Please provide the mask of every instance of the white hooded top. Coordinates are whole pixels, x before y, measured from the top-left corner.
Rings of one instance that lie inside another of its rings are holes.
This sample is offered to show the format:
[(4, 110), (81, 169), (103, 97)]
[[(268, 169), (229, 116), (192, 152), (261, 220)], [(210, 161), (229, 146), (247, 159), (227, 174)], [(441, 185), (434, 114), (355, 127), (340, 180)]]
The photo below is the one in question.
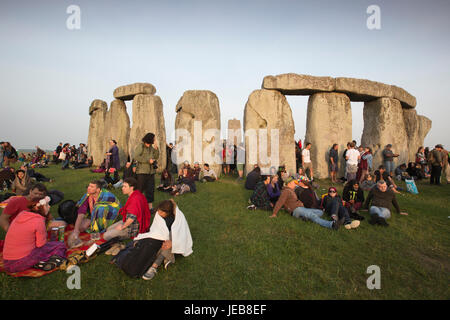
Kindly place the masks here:
[(181, 210), (180, 210), (177, 205), (176, 210), (175, 219), (173, 223), (171, 229), (170, 233), (164, 220), (157, 212), (150, 228), (149, 232), (140, 234), (133, 240), (140, 240), (146, 238), (151, 238), (163, 241), (172, 240), (172, 254), (181, 254), (186, 257), (190, 255), (193, 251), (192, 249), (193, 243), (190, 231), (189, 226), (185, 217)]

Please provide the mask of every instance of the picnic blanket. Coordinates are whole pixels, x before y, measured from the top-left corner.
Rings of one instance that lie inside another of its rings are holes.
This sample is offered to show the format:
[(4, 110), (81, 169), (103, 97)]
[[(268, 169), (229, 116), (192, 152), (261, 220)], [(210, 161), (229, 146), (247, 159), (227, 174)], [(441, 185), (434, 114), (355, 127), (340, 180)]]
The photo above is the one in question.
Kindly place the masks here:
[[(45, 271), (32, 268), (26, 270), (21, 272), (15, 273), (9, 273), (4, 270), (3, 253), (4, 240), (0, 240), (0, 272), (4, 272), (9, 275), (13, 277), (23, 277), (38, 278), (56, 271), (60, 268), (56, 268), (50, 271)], [(67, 257), (71, 254), (84, 251), (88, 249), (94, 242), (93, 240), (90, 239), (90, 234), (86, 233), (80, 233), (79, 238), (83, 241), (83, 245), (79, 247), (73, 249), (67, 250), (66, 255)], [(72, 225), (68, 225), (65, 230), (65, 243), (67, 248), (67, 241), (69, 234), (73, 231), (74, 227)], [(99, 245), (106, 242), (103, 238), (103, 234), (101, 234), (101, 238), (94, 243)]]

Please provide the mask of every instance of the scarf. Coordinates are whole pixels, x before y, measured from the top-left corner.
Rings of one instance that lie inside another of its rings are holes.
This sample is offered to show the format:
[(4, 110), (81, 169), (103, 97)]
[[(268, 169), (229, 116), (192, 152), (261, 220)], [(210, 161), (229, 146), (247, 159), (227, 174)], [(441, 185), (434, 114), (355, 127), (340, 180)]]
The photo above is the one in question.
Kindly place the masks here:
[(130, 195), (125, 205), (119, 212), (123, 217), (123, 222), (125, 222), (128, 213), (136, 216), (139, 223), (139, 233), (145, 233), (149, 230), (151, 214), (148, 205), (147, 201), (144, 195), (138, 190), (136, 190)]

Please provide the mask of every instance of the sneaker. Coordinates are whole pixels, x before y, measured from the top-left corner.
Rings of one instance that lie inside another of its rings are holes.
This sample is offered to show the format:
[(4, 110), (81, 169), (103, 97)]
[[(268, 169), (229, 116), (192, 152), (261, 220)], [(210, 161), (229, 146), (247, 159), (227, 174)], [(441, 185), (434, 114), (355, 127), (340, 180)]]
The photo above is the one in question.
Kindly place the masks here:
[(370, 220), (369, 219), (369, 224), (374, 225), (378, 224), (378, 215), (374, 214), (372, 214)]
[(342, 217), (341, 219), (334, 221), (332, 225), (332, 229), (336, 230), (340, 229), (338, 228), (343, 225), (345, 220), (345, 217)]
[(349, 230), (352, 229), (351, 223), (346, 224), (344, 225), (345, 229)]
[(146, 280), (150, 280), (156, 275), (157, 271), (154, 267), (150, 267), (147, 271), (142, 277), (142, 279)]
[(256, 206), (252, 204), (252, 205), (247, 206), (247, 209), (250, 210), (256, 210)]
[(350, 225), (352, 229), (355, 229), (359, 227), (360, 223), (360, 221), (358, 220), (353, 220)]
[(378, 225), (385, 226), (385, 227), (389, 226), (389, 225), (384, 218), (378, 217), (377, 222)]

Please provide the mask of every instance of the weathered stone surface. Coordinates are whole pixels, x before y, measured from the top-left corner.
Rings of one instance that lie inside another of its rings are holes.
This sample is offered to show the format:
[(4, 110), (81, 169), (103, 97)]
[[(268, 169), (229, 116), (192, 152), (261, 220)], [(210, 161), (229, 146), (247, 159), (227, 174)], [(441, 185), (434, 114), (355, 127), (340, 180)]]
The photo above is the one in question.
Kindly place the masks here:
[(228, 120), (228, 124), (227, 141), (230, 144), (237, 145), (242, 142), (242, 133), (241, 124), (240, 120), (234, 119), (230, 119), (232, 120)]
[(376, 170), (379, 165), (383, 163), (382, 152), (387, 144), (392, 144), (392, 151), (400, 156), (394, 160), (395, 167), (402, 163), (406, 163), (408, 159), (408, 137), (405, 125), (402, 107), (399, 100), (388, 98), (380, 98), (373, 101), (365, 103), (363, 115), (364, 119), (364, 128), (362, 138), (362, 145), (371, 147), (373, 152), (373, 166)]
[(104, 144), (105, 148), (105, 153), (109, 148), (109, 140), (115, 140), (119, 149), (119, 157), (121, 166), (125, 166), (127, 158), (129, 154), (129, 149), (128, 145), (130, 133), (130, 120), (126, 108), (124, 101), (117, 99), (111, 102), (110, 107), (106, 115), (105, 130), (105, 140)]
[(307, 126), (304, 147), (308, 141), (312, 144), (310, 152), (313, 165), (314, 176), (321, 179), (329, 177), (329, 168), (328, 163), (329, 155), (329, 151), (334, 143), (338, 143), (339, 159), (339, 177), (344, 175), (345, 164), (342, 156), (348, 142), (352, 140), (352, 116), (350, 100), (345, 94), (339, 93), (318, 93), (311, 96), (308, 101), (307, 118)]
[(403, 108), (415, 108), (417, 103), (416, 98), (403, 89), (392, 84), (391, 88), (393, 95), (393, 97), (401, 102)]
[(176, 108), (177, 113), (175, 122), (176, 136), (176, 159), (179, 165), (186, 160), (192, 165), (195, 162), (204, 163), (208, 163), (213, 170), (219, 175), (221, 171), (221, 167), (222, 143), (220, 139), (220, 130), (221, 126), (219, 101), (217, 97), (213, 92), (206, 90), (187, 90), (177, 103)]
[(136, 95), (141, 94), (147, 94), (152, 95), (156, 93), (156, 89), (152, 84), (148, 83), (135, 83), (129, 85), (121, 86), (115, 89), (114, 92), (114, 98), (122, 100), (133, 100)]
[(107, 109), (107, 102), (97, 99), (92, 102), (89, 109), (90, 121), (88, 139), (88, 156), (93, 156), (93, 165), (100, 165), (104, 159), (106, 151), (105, 140), (105, 124)]
[(157, 172), (161, 172), (166, 166), (166, 135), (165, 124), (162, 101), (159, 96), (144, 94), (137, 94), (133, 100), (132, 109), (132, 127), (130, 131), (129, 150), (131, 157), (134, 157), (134, 151), (138, 144), (142, 143), (142, 139), (146, 134), (150, 132), (155, 134), (156, 140), (159, 150), (158, 168)]
[(392, 98), (393, 94), (391, 86), (383, 83), (363, 79), (347, 78), (340, 77), (335, 79), (336, 81), (336, 87), (335, 91), (344, 93), (348, 95), (351, 101), (361, 101), (365, 102), (373, 100), (379, 98), (383, 97), (387, 97)]
[[(289, 174), (294, 174), (296, 169), (294, 140), (295, 128), (291, 109), (284, 95), (277, 91), (262, 89), (253, 91), (250, 95), (246, 104), (244, 112), (244, 122), (246, 157), (246, 164), (245, 168), (247, 173), (253, 170), (253, 165), (258, 164), (264, 172), (268, 172), (272, 166), (286, 165), (286, 169)], [(265, 146), (261, 144), (261, 137), (267, 137), (267, 142)], [(272, 145), (272, 137), (277, 137), (278, 132), (278, 137)], [(262, 132), (259, 129), (267, 130)]]
[(408, 162), (415, 162), (415, 156), (417, 152), (419, 147), (424, 146), (424, 140), (427, 134), (431, 128), (431, 120), (423, 116), (417, 115), (416, 109), (403, 109), (403, 115), (405, 124), (405, 128), (407, 133), (408, 139), (407, 146), (408, 144)]
[(330, 77), (320, 77), (290, 73), (273, 76), (266, 76), (263, 81), (262, 89), (278, 90), (285, 95), (309, 95), (320, 92), (330, 92), (335, 90), (335, 80)]

